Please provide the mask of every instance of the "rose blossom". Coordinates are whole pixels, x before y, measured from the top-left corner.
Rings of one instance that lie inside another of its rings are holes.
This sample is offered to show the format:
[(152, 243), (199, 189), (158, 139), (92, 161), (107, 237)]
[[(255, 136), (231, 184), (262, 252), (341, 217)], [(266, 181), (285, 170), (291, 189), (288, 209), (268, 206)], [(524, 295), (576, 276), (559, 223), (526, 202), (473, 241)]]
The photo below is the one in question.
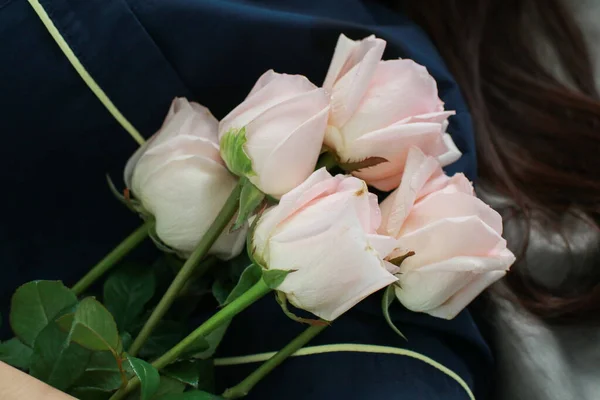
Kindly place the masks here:
[(219, 137), (226, 164), (236, 173), (231, 161), (226, 155), (230, 149), (223, 149), (224, 143), (223, 138), (232, 128), (238, 135), (244, 127), (247, 141), (243, 146), (243, 151), (252, 163), (252, 173), (246, 175), (255, 186), (266, 194), (278, 198), (300, 184), (313, 172), (321, 150), (326, 127), (329, 109), (329, 97), (323, 89), (318, 88), (305, 77), (300, 75), (277, 74), (271, 70), (262, 75), (244, 101), (226, 116), (221, 122), (219, 128)]
[(472, 185), (462, 173), (449, 178), (445, 176), (436, 158), (424, 155), (418, 148), (410, 149), (400, 185), (381, 205), (383, 221), (378, 232), (398, 238), (398, 248), (392, 258), (415, 252), (401, 263), (395, 293), (402, 304), (410, 310), (424, 312), (437, 317), (450, 319), (454, 317), (488, 286), (504, 276), (515, 259), (502, 236), (502, 220), (499, 214), (474, 195)]
[(460, 154), (449, 135), (445, 133), (448, 118), (454, 111), (445, 111), (443, 103), (439, 98), (436, 83), (424, 67), (408, 59), (381, 61), (386, 41), (371, 36), (356, 42), (341, 34), (323, 86), (332, 93), (331, 110), (328, 129), (325, 138), (325, 144), (334, 151), (343, 163), (359, 162), (372, 157), (379, 157), (388, 161), (352, 173), (380, 190), (388, 191), (398, 186), (409, 148), (414, 145), (427, 154), (438, 157), (445, 166), (459, 159)]
[(308, 311), (326, 320), (333, 320), (367, 296), (397, 280), (387, 269), (395, 271), (396, 267), (382, 260), (396, 247), (396, 239), (376, 234), (381, 218), (376, 196), (368, 192), (365, 183), (357, 178), (340, 175), (333, 177), (323, 168), (312, 174), (305, 182), (282, 197), (280, 203), (266, 212), (259, 220), (252, 240), (254, 257), (267, 269), (292, 270), (277, 290), (286, 294), (288, 301), (297, 307)]
[[(192, 252), (218, 214), (237, 183), (236, 177), (230, 174), (220, 156), (217, 141), (217, 121), (205, 107), (182, 98), (176, 98), (173, 102), (166, 118), (161, 128), (129, 161), (125, 170), (125, 182), (145, 209), (156, 218), (156, 233), (164, 243), (187, 256)], [(240, 253), (243, 248), (246, 230), (242, 229), (234, 233), (223, 233), (212, 247), (210, 253), (226, 259), (234, 257)]]

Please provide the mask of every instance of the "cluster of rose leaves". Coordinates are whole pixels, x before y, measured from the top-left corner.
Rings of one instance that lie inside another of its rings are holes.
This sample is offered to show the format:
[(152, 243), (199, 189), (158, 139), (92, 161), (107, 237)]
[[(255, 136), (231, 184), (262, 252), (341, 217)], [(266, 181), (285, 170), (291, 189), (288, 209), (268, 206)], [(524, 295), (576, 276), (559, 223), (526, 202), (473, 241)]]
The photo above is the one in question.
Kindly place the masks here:
[[(158, 372), (146, 360), (162, 355), (190, 331), (185, 323), (198, 305), (215, 304), (204, 300), (211, 292), (218, 305), (224, 305), (260, 279), (260, 269), (292, 271), (276, 289), (293, 305), (331, 322), (364, 298), (386, 286), (383, 314), (389, 319), (387, 308), (395, 297), (408, 309), (451, 319), (481, 291), (504, 275), (514, 259), (501, 236), (502, 222), (500, 216), (475, 197), (470, 183), (461, 173), (449, 178), (440, 168), (461, 156), (446, 131), (451, 112), (444, 110), (435, 82), (425, 69), (410, 60), (381, 61), (385, 42), (372, 36), (357, 43), (341, 36), (322, 89), (302, 77), (268, 72), (260, 78), (245, 100), (219, 123), (205, 107), (176, 98), (160, 131), (132, 157), (125, 170), (125, 181), (141, 206), (142, 213), (156, 219), (156, 240), (183, 257), (190, 255), (239, 181), (276, 204), (258, 217), (248, 240), (250, 256), (257, 265), (244, 269), (251, 261), (242, 253), (248, 232), (247, 214), (219, 236), (209, 253), (219, 262), (210, 275), (188, 282), (175, 305), (135, 358), (123, 352), (164, 291), (158, 283), (170, 281), (182, 264), (174, 255), (162, 255), (154, 267), (126, 264), (113, 271), (104, 284), (101, 303), (93, 297), (80, 299), (60, 282), (38, 281), (19, 287), (12, 300), (11, 325), (16, 337), (0, 345), (1, 359), (29, 372), (32, 376), (82, 399), (105, 399), (135, 375), (141, 380), (141, 399), (175, 399), (184, 392), (188, 399), (219, 398), (213, 395), (212, 364), (210, 360), (227, 326), (197, 341), (177, 362)], [(326, 169), (314, 170), (320, 156), (333, 158), (338, 169), (352, 174), (332, 176)], [(384, 192), (394, 190), (381, 204), (366, 184)]]

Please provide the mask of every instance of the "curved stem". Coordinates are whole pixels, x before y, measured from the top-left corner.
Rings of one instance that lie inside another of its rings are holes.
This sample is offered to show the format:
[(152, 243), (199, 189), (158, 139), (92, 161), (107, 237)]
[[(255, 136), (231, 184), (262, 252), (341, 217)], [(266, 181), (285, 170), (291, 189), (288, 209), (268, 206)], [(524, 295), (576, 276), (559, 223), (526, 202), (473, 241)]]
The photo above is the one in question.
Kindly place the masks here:
[[(218, 312), (206, 321), (189, 335), (162, 356), (154, 361), (152, 365), (159, 370), (173, 362), (190, 346), (200, 338), (205, 337), (223, 324), (230, 320), (272, 290), (267, 285), (262, 278), (261, 280), (239, 297)], [(121, 400), (138, 387), (140, 383), (138, 378), (131, 379), (126, 387), (116, 392), (109, 400)]]
[(313, 325), (307, 329), (288, 344), (248, 376), (241, 382), (235, 386), (226, 390), (222, 396), (226, 399), (235, 399), (246, 396), (254, 386), (290, 356), (305, 345), (329, 325)]
[(98, 263), (83, 277), (72, 287), (72, 291), (77, 295), (81, 294), (84, 291), (96, 281), (100, 277), (109, 270), (126, 255), (143, 241), (149, 234), (150, 229), (154, 226), (154, 220), (148, 220), (125, 239)]
[(207, 253), (223, 231), (230, 222), (238, 209), (241, 189), (241, 185), (239, 182), (229, 196), (221, 210), (202, 238), (194, 251), (186, 261), (167, 290), (132, 344), (128, 352), (132, 356), (136, 355), (172, 304), (183, 287), (193, 274), (195, 268)]

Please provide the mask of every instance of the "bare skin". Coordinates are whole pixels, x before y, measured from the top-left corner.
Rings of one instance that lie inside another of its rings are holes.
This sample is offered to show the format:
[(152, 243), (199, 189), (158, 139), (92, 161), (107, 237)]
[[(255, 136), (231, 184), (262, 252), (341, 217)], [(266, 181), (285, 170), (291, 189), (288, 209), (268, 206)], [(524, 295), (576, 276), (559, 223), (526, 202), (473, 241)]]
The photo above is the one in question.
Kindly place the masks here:
[(27, 400), (31, 399), (42, 400), (75, 400), (75, 398), (55, 389), (40, 381), (0, 361), (0, 399), (5, 400)]

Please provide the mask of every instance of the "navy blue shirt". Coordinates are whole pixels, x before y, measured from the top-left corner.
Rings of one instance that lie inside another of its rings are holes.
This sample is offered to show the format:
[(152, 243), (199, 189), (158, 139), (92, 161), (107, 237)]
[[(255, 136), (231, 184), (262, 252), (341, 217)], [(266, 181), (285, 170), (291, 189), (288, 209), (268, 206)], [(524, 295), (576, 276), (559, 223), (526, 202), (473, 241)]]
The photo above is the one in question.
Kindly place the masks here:
[[(258, 77), (267, 69), (306, 76), (317, 85), (322, 83), (340, 32), (356, 40), (374, 33), (388, 42), (384, 58), (409, 57), (426, 66), (438, 83), (441, 99), (458, 114), (450, 119), (449, 131), (464, 156), (446, 170), (450, 173), (461, 171), (473, 180), (476, 168), (471, 120), (460, 91), (428, 37), (405, 16), (376, 1), (343, 0), (40, 0), (42, 6), (85, 68), (123, 114), (146, 138), (158, 129), (174, 96), (183, 96), (209, 107), (220, 119), (243, 99)], [(61, 279), (70, 285), (139, 224), (139, 220), (112, 197), (105, 184), (104, 175), (121, 176), (123, 166), (137, 146), (80, 78), (26, 0), (0, 0), (0, 108), (2, 136), (0, 167), (2, 221), (0, 225), (0, 310), (6, 327), (10, 296), (17, 286), (32, 279)], [(292, 358), (253, 390), (250, 399), (377, 399), (382, 398), (463, 400), (470, 398), (455, 380), (416, 358), (385, 354), (339, 352)], [(491, 354), (467, 310), (450, 322), (396, 308), (394, 319), (409, 339), (407, 343), (388, 328), (379, 310), (380, 294), (374, 294), (315, 338), (313, 344), (358, 343), (404, 348), (424, 354), (451, 369), (466, 382), (479, 400), (485, 398), (491, 372)], [(221, 347), (219, 357), (243, 355), (278, 350), (304, 328), (285, 318), (269, 295), (235, 320)], [(217, 378), (220, 389), (233, 385), (258, 366), (254, 363), (217, 368)]]

